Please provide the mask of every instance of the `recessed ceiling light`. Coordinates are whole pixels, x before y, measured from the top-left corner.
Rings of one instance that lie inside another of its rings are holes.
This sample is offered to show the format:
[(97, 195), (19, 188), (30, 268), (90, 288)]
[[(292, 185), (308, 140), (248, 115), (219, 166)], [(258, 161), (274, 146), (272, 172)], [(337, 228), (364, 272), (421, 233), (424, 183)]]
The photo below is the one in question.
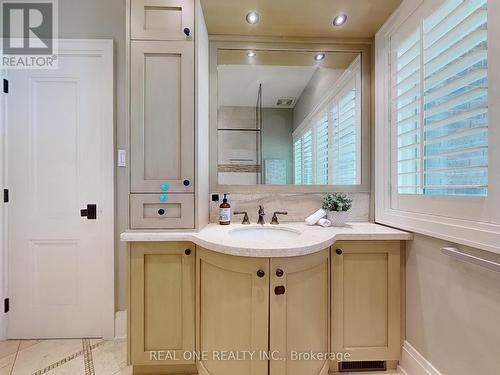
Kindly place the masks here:
[(347, 15), (343, 14), (340, 14), (336, 16), (333, 21), (333, 25), (338, 27), (343, 25), (346, 23), (347, 19)]
[(250, 24), (256, 24), (259, 22), (260, 18), (259, 14), (257, 12), (253, 11), (251, 12), (249, 12), (246, 16), (246, 21)]
[(324, 59), (325, 58), (325, 54), (323, 53), (319, 53), (315, 55), (314, 58), (316, 61), (320, 61)]
[(254, 51), (248, 51), (247, 54), (247, 56), (251, 58), (256, 56), (256, 52)]

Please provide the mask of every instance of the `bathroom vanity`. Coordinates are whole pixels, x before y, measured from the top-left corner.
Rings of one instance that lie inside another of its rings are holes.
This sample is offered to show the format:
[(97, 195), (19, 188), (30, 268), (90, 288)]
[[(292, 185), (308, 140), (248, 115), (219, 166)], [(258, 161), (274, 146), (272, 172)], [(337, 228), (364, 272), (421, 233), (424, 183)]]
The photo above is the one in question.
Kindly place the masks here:
[[(389, 368), (399, 360), (403, 335), (404, 297), (404, 241), (411, 239), (411, 234), (374, 224), (360, 223), (341, 228), (310, 227), (298, 222), (279, 226), (209, 225), (198, 233), (186, 233), (131, 231), (122, 234), (122, 241), (129, 241), (129, 358), (134, 367), (134, 373), (196, 373), (204, 375), (263, 374), (276, 375), (317, 375), (337, 371), (341, 358), (351, 361), (384, 361)], [(311, 353), (325, 353), (326, 358), (300, 359), (298, 355), (307, 356)], [(262, 352), (272, 355), (270, 359), (260, 358)], [(223, 357), (240, 353), (238, 358)]]

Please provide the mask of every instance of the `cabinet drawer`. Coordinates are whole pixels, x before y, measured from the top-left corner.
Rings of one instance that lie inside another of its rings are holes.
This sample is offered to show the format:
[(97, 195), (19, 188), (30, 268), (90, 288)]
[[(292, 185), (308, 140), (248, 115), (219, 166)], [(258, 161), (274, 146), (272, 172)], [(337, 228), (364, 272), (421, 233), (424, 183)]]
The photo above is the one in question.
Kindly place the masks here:
[(131, 0), (131, 39), (156, 40), (192, 40), (194, 33), (194, 0)]
[(130, 201), (131, 228), (136, 229), (147, 228), (151, 229), (160, 228), (171, 228), (190, 229), (194, 227), (194, 195), (190, 194), (131, 194)]

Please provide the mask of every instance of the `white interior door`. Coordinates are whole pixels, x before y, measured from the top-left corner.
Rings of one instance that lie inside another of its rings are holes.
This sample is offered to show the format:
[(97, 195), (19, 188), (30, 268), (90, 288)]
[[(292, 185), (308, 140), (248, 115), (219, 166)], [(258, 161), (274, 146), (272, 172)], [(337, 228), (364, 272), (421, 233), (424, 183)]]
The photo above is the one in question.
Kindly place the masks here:
[[(8, 166), (7, 179), (10, 191), (8, 210), (9, 290), (11, 308), (9, 316), (8, 338), (56, 338), (113, 336), (114, 323), (113, 164), (113, 41), (61, 40), (59, 45), (58, 70), (21, 70), (9, 72), (10, 89), (7, 98), (7, 144)], [(96, 220), (81, 216), (81, 210), (94, 203), (97, 207)]]

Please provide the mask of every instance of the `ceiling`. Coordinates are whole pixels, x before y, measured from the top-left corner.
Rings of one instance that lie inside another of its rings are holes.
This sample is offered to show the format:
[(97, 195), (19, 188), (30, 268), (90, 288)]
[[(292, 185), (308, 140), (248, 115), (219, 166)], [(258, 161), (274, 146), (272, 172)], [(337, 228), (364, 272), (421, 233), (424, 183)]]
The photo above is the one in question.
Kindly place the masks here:
[[(201, 0), (209, 34), (270, 36), (346, 38), (371, 38), (400, 4), (402, 0), (249, 0)], [(260, 15), (260, 22), (255, 25), (249, 25), (244, 18), (249, 11), (257, 11)], [(341, 27), (333, 27), (332, 22), (334, 17), (340, 13), (345, 13), (348, 17), (347, 23)]]
[[(218, 94), (218, 102), (219, 106), (233, 106), (254, 107), (257, 102), (257, 98), (260, 82), (262, 85), (263, 108), (293, 108), (294, 104), (288, 107), (280, 107), (276, 105), (278, 99), (285, 98), (293, 98), (298, 99), (316, 71), (319, 67), (311, 66), (243, 65), (218, 65), (218, 83), (219, 87)], [(343, 70), (339, 70), (339, 77)]]

